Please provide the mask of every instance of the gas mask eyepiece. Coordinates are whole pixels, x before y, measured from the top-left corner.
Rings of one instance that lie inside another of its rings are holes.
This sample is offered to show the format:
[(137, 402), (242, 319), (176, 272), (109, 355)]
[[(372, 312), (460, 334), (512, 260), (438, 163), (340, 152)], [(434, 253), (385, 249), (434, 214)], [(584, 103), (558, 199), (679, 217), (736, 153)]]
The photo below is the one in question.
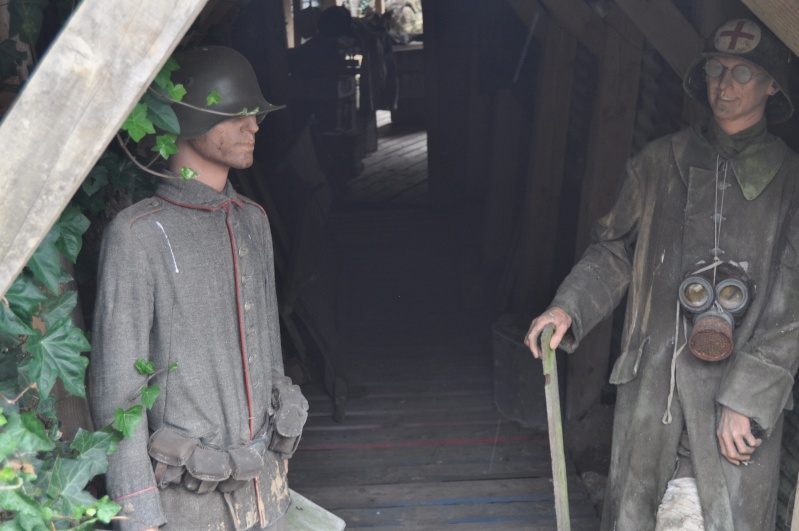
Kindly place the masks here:
[(748, 309), (751, 298), (750, 279), (745, 270), (735, 262), (726, 262), (713, 269), (695, 272), (686, 276), (679, 288), (679, 299), (683, 313), (692, 318), (693, 328), (688, 339), (688, 347), (693, 354), (706, 361), (720, 361), (730, 356), (734, 348), (733, 337), (733, 329)]

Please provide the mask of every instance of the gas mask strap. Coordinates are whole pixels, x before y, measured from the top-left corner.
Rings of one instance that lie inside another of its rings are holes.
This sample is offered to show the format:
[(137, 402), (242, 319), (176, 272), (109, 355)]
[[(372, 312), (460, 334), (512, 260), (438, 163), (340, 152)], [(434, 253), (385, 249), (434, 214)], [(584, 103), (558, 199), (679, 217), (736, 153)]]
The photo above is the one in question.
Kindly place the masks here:
[[(723, 160), (723, 183), (719, 186), (719, 166), (721, 162), (721, 157), (717, 154), (715, 177), (715, 195), (713, 220), (714, 226), (714, 247), (711, 251), (714, 258), (714, 262), (720, 261), (719, 255), (725, 253), (720, 247), (721, 226), (723, 219), (724, 196), (727, 186), (727, 180), (728, 160)], [(719, 190), (721, 190), (721, 195), (719, 198)], [(714, 271), (714, 284), (715, 282), (715, 269)]]
[(682, 320), (684, 341), (682, 346), (676, 347), (679, 339), (680, 321), (680, 304), (678, 300), (677, 305), (675, 323), (674, 347), (670, 371), (670, 382), (669, 393), (667, 403), (667, 407), (662, 418), (662, 423), (667, 425), (672, 423), (671, 405), (673, 401), (674, 393), (676, 386), (676, 365), (677, 359), (684, 349), (687, 344), (687, 321), (684, 317)]
[(699, 275), (702, 273), (711, 269), (715, 269), (719, 267), (723, 262), (719, 260), (716, 258), (712, 263), (693, 272), (691, 275)]

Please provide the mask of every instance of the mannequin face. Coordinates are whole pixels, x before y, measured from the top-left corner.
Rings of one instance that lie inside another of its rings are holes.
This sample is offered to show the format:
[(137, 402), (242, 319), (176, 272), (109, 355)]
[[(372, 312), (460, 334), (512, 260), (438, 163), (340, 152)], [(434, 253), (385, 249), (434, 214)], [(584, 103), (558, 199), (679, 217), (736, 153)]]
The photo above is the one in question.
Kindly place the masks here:
[[(735, 134), (757, 123), (763, 117), (768, 97), (776, 94), (778, 90), (773, 78), (765, 74), (762, 69), (745, 60), (724, 56), (716, 56), (712, 58), (722, 64), (724, 69), (719, 77), (706, 76), (708, 101), (713, 112), (714, 118), (720, 127), (728, 134)], [(740, 83), (734, 79), (731, 69), (740, 64), (747, 65), (754, 75), (747, 83)]]
[(203, 136), (188, 141), (190, 146), (207, 162), (221, 167), (243, 169), (250, 167), (253, 163), (253, 154), (255, 142), (254, 134), (259, 130), (255, 116), (242, 116), (244, 117), (230, 119), (219, 123)]

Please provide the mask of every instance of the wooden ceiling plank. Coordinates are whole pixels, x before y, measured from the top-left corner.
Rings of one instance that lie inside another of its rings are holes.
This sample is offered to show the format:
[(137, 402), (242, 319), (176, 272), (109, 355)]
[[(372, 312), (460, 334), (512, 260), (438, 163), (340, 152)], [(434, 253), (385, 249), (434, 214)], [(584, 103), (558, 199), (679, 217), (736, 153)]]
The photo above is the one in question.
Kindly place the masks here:
[(39, 64), (0, 127), (0, 242), (0, 294), (4, 294), (29, 259), (116, 133), (121, 125), (206, 3), (206, 0), (139, 0), (135, 2), (119, 2), (114, 9), (108, 9), (107, 0), (83, 0)]
[(604, 45), (604, 35), (605, 27), (596, 13), (582, 0), (541, 0), (541, 2), (528, 0), (506, 0), (526, 25), (530, 26), (537, 16), (547, 14), (564, 30), (573, 36), (594, 55), (601, 55)]
[(788, 46), (793, 53), (799, 56), (799, 3), (795, 0), (742, 0), (745, 5)]
[(682, 77), (687, 70), (694, 57), (701, 52), (704, 40), (676, 7), (671, 0), (614, 0), (618, 4), (674, 70)]

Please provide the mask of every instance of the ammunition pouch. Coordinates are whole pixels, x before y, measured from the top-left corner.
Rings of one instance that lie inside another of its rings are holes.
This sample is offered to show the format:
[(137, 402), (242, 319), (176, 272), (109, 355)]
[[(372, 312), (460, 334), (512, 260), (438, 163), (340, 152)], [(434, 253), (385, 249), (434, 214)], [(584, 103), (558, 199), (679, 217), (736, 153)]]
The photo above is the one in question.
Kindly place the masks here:
[(271, 451), (281, 454), (285, 458), (290, 458), (297, 449), (301, 436), (303, 427), (307, 419), (308, 413), (308, 404), (298, 385), (292, 385), (288, 378), (284, 378), (275, 383), (272, 396), (272, 402), (275, 412), (270, 423), (269, 441), (268, 446)]
[(161, 428), (151, 435), (148, 446), (149, 455), (155, 462), (155, 479), (159, 488), (165, 488), (171, 484), (182, 483), (188, 490), (201, 494), (215, 490), (227, 493), (242, 487), (258, 476), (264, 467), (263, 453), (265, 449), (263, 444), (240, 445), (224, 449), (215, 448), (202, 444), (196, 439), (188, 437), (167, 428)]

